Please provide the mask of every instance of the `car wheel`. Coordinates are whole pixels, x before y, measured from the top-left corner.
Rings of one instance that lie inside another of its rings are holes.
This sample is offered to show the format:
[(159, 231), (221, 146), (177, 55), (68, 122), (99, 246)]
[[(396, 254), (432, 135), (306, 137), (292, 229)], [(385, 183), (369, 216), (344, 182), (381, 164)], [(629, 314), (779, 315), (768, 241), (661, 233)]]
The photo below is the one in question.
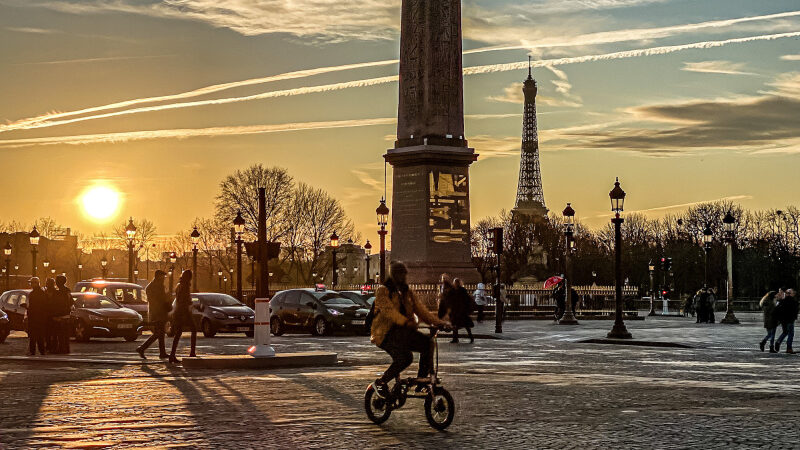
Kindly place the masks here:
[(332, 329), (326, 320), (322, 317), (318, 317), (315, 321), (312, 330), (312, 335), (323, 336), (331, 334)]
[(248, 331), (246, 331), (245, 334), (246, 337), (250, 338), (254, 337), (254, 331), (252, 330)]
[(270, 327), (271, 333), (275, 336), (282, 336), (285, 332), (285, 328), (280, 318), (274, 316), (270, 322)]
[(76, 323), (75, 330), (75, 340), (79, 342), (88, 342), (90, 339), (88, 328), (86, 324), (81, 320)]
[(136, 341), (138, 339), (139, 335), (138, 333), (134, 333), (129, 335), (124, 336), (125, 341), (130, 342)]
[(216, 331), (210, 321), (206, 319), (202, 319), (204, 320), (201, 323), (202, 331), (204, 336), (208, 338), (214, 337), (216, 335)]
[(171, 322), (169, 320), (165, 322), (164, 328), (165, 330), (165, 334), (170, 337), (174, 337), (174, 331)]

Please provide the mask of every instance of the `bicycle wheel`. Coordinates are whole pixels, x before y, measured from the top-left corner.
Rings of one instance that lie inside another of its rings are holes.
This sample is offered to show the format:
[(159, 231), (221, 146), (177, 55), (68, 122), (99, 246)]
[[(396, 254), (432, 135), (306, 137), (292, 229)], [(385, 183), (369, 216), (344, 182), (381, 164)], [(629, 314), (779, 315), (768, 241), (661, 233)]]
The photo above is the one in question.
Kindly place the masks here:
[(450, 393), (445, 389), (441, 387), (436, 387), (432, 395), (426, 396), (424, 405), (426, 418), (431, 427), (441, 431), (447, 428), (453, 421), (455, 413), (455, 403)]
[(365, 393), (364, 405), (367, 416), (374, 424), (381, 424), (390, 418), (391, 408), (386, 401), (386, 400), (378, 396), (372, 383), (367, 389)]

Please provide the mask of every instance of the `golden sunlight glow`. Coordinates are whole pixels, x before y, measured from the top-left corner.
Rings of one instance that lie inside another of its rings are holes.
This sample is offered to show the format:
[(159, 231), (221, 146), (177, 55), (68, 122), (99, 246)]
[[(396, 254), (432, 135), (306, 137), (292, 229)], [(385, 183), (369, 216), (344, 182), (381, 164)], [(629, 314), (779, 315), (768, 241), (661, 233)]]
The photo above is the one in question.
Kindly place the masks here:
[(102, 222), (114, 218), (119, 209), (120, 203), (120, 195), (118, 191), (112, 187), (107, 185), (94, 185), (85, 190), (80, 199), (84, 212), (91, 219)]

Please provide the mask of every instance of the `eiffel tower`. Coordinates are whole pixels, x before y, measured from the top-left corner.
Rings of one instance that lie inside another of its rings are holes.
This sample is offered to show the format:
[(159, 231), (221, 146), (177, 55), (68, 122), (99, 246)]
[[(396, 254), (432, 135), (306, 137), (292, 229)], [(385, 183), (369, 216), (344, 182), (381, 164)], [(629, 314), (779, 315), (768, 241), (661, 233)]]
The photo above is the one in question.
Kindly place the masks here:
[(530, 56), (529, 57), (529, 69), (528, 78), (523, 82), (524, 104), (523, 129), (518, 187), (515, 205), (511, 214), (516, 217), (523, 216), (529, 218), (546, 217), (548, 212), (545, 203), (541, 179), (535, 98), (537, 94), (537, 84), (532, 76)]

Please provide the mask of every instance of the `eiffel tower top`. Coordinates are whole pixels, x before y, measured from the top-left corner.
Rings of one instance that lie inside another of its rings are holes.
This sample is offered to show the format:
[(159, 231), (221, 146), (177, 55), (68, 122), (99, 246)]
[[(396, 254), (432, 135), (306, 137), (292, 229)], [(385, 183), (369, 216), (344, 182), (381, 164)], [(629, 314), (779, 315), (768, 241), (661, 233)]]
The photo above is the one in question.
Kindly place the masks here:
[(523, 91), (525, 100), (524, 104), (523, 127), (519, 179), (515, 206), (511, 212), (516, 216), (522, 215), (530, 217), (546, 217), (548, 211), (545, 205), (541, 177), (536, 110), (535, 100), (538, 90), (536, 82), (532, 76), (532, 63), (529, 55), (529, 66), (528, 77), (523, 84)]

